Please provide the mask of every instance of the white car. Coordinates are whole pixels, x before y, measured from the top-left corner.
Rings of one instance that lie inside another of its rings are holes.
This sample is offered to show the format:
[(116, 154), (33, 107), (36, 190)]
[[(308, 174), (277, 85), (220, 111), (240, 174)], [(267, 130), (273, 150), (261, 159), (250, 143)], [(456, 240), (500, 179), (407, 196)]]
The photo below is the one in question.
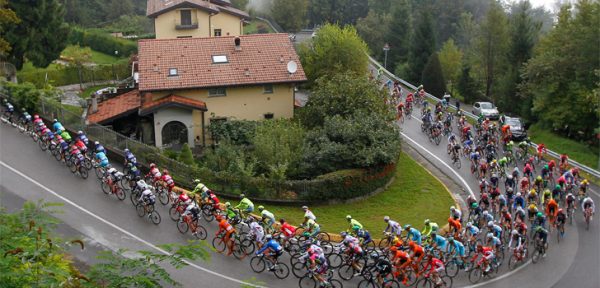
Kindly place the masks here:
[(498, 120), (499, 118), (499, 112), (495, 106), (491, 103), (487, 102), (475, 102), (473, 106), (473, 108), (472, 113), (477, 116), (481, 115), (482, 113), (484, 117), (491, 119), (489, 120)]

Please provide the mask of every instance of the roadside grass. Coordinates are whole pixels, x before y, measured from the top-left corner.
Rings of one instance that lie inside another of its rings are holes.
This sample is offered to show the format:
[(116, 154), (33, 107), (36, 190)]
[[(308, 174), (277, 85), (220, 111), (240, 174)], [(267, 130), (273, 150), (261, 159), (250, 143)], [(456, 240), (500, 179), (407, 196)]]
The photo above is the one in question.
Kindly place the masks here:
[[(382, 218), (387, 215), (402, 225), (411, 224), (421, 230), (424, 219), (430, 219), (442, 226), (446, 224), (450, 206), (454, 205), (454, 201), (441, 182), (440, 182), (421, 166), (403, 152), (400, 157), (394, 181), (386, 190), (374, 196), (348, 204), (318, 205), (309, 207), (316, 215), (322, 231), (333, 233), (338, 233), (347, 229), (349, 225), (344, 216), (350, 215), (371, 232), (373, 238), (380, 238), (382, 232), (386, 226)], [(301, 207), (270, 205), (264, 205), (266, 209), (274, 213), (277, 218), (284, 218), (291, 224), (297, 226), (303, 221), (303, 212)], [(259, 207), (260, 203), (255, 203), (255, 207)], [(238, 199), (230, 201), (237, 203)]]
[(259, 30), (259, 26), (260, 24), (264, 25), (265, 29), (266, 29), (266, 33), (275, 33), (275, 31), (271, 28), (269, 24), (264, 21), (257, 19), (252, 19), (248, 25), (244, 26), (244, 34), (256, 34), (261, 33), (257, 30)]
[(562, 154), (563, 153), (567, 154), (570, 158), (591, 168), (598, 169), (599, 149), (591, 147), (583, 143), (566, 138), (553, 133), (543, 128), (538, 123), (529, 127), (528, 134), (534, 143), (544, 143), (547, 148)]
[(99, 85), (91, 86), (85, 89), (81, 92), (79, 94), (80, 97), (86, 99), (90, 97), (90, 95), (100, 89), (112, 86), (113, 85), (107, 84), (105, 85)]
[(77, 115), (82, 115), (83, 111), (83, 108), (79, 106), (75, 106), (64, 104), (63, 103), (62, 108), (68, 111)]

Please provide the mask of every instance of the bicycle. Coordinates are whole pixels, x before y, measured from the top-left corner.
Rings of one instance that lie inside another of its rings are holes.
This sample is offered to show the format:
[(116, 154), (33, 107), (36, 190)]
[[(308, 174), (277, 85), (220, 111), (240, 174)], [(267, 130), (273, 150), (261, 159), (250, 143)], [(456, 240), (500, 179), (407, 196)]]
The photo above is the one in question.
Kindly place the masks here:
[(452, 278), (446, 275), (442, 276), (443, 275), (438, 275), (436, 278), (438, 279), (432, 279), (432, 277), (431, 273), (426, 273), (423, 278), (418, 281), (415, 287), (422, 288), (428, 288), (432, 287), (439, 288), (448, 288), (452, 287), (452, 282), (453, 282)]
[(180, 233), (185, 234), (190, 229), (192, 233), (197, 239), (204, 240), (207, 238), (207, 232), (205, 228), (201, 225), (198, 223), (198, 219), (193, 220), (191, 215), (184, 215), (177, 223), (177, 227)]
[(88, 179), (88, 171), (83, 163), (82, 163), (76, 158), (71, 158), (67, 163), (67, 165), (72, 173), (80, 176), (84, 179)]
[(161, 218), (159, 214), (155, 209), (154, 204), (147, 203), (146, 200), (138, 201), (136, 205), (136, 211), (139, 217), (144, 217), (142, 216), (147, 215), (150, 220), (156, 225), (160, 224), (161, 220)]
[(484, 267), (483, 266), (483, 261), (480, 260), (477, 264), (475, 264), (473, 269), (471, 269), (468, 276), (469, 280), (472, 284), (474, 284), (478, 283), (481, 279), (482, 278), (488, 276), (494, 272), (498, 272), (498, 266), (495, 262), (495, 257), (494, 260), (487, 264), (490, 266), (488, 271), (485, 271)]
[(329, 270), (324, 276), (326, 280), (324, 283), (317, 279), (315, 270), (309, 269), (305, 275), (299, 279), (299, 288), (317, 288), (315, 287), (323, 288), (343, 288), (343, 283), (338, 280), (333, 278), (333, 270)]
[(584, 212), (584, 216), (586, 224), (586, 231), (589, 230), (590, 223), (592, 218), (592, 209), (591, 207), (587, 207)]
[[(289, 267), (284, 263), (280, 263), (277, 258), (273, 261), (269, 259), (271, 263), (270, 267), (266, 270), (273, 272), (278, 279), (284, 279), (288, 277), (290, 272)], [(262, 273), (269, 265), (267, 261), (264, 254), (260, 254), (251, 258), (250, 263), (251, 269), (256, 273)]]
[(528, 256), (528, 250), (524, 243), (521, 248), (517, 249), (516, 248), (512, 249), (513, 253), (509, 259), (508, 264), (508, 266), (510, 270), (514, 270), (519, 264), (520, 263), (524, 263)]
[(170, 208), (169, 211), (169, 215), (171, 219), (171, 220), (176, 221), (180, 220), (181, 215), (183, 214), (186, 208), (183, 204), (184, 203), (173, 203)]
[(397, 288), (401, 287), (399, 282), (394, 278), (393, 273), (389, 273), (383, 276), (379, 273), (376, 275), (372, 275), (371, 271), (366, 271), (362, 274), (364, 279), (359, 282), (358, 285), (359, 288), (377, 288), (382, 287), (389, 288)]
[(538, 238), (540, 237), (535, 236), (536, 238), (534, 251), (532, 257), (532, 261), (534, 264), (538, 262), (540, 259), (540, 258), (544, 256), (546, 252), (548, 244), (546, 242), (543, 246), (542, 241), (542, 239)]
[[(245, 247), (241, 245), (240, 237), (237, 233), (233, 233), (228, 241), (232, 242), (233, 247), (232, 252), (236, 259), (241, 260), (247, 256), (245, 249)], [(220, 253), (224, 252), (227, 247), (227, 243), (225, 243), (223, 238), (225, 233), (221, 231), (221, 233), (212, 239), (212, 245), (215, 250)]]
[(462, 168), (461, 167), (461, 162), (460, 158), (457, 153), (456, 150), (452, 150), (452, 164), (458, 169)]

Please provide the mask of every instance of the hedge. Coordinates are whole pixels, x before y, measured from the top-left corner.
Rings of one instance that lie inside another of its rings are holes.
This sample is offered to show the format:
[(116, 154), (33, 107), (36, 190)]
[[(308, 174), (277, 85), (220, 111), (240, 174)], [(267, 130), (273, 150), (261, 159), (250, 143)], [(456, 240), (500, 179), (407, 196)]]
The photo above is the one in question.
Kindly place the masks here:
[[(32, 82), (36, 87), (40, 88), (45, 86), (46, 74), (48, 78), (48, 83), (54, 86), (61, 86), (80, 83), (77, 67), (71, 67), (65, 66), (54, 69), (37, 69), (32, 71), (22, 72), (18, 72), (17, 75), (21, 82)], [(123, 79), (131, 76), (131, 72), (128, 63), (119, 63), (117, 64), (113, 64), (90, 66), (86, 66), (82, 67), (82, 75), (83, 83), (96, 81), (115, 80), (115, 76), (119, 79)]]
[(73, 28), (69, 35), (68, 42), (69, 44), (78, 45), (82, 47), (89, 47), (93, 50), (101, 52), (110, 55), (114, 55), (115, 51), (119, 51), (119, 55), (128, 56), (137, 53), (137, 43), (134, 41), (114, 37), (109, 34), (98, 31), (88, 30), (84, 30), (80, 28)]

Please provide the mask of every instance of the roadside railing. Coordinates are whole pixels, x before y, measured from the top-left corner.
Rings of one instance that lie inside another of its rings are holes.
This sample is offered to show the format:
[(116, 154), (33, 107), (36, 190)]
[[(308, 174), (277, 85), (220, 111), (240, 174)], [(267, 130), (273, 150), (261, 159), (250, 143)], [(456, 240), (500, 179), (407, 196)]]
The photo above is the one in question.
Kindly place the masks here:
[[(368, 55), (370, 63), (378, 68), (378, 70), (382, 71), (386, 74), (388, 78), (395, 80), (402, 84), (404, 86), (412, 90), (416, 90), (418, 87), (396, 76), (383, 67), (382, 65), (369, 55)], [(595, 177), (600, 179), (600, 171), (596, 170), (569, 158), (569, 163), (574, 166), (587, 173)], [(560, 153), (550, 150), (548, 150), (547, 154), (554, 158), (560, 158)], [(463, 114), (470, 118), (476, 120), (477, 116), (467, 111), (463, 110)], [(426, 92), (427, 97), (437, 102), (442, 100)], [(456, 105), (449, 104), (450, 108), (456, 109)], [(533, 143), (530, 145), (534, 148), (537, 148), (537, 144)]]

